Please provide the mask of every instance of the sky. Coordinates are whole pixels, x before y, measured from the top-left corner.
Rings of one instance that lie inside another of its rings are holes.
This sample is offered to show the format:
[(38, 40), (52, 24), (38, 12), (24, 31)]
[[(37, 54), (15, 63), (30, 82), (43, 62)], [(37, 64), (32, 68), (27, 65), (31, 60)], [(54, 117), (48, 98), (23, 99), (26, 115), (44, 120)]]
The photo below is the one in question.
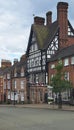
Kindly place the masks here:
[(36, 16), (40, 16), (45, 18), (48, 11), (52, 11), (53, 22), (54, 21), (55, 21), (57, 17), (57, 3), (61, 1), (62, 2), (67, 2), (69, 3), (68, 14), (68, 18), (73, 27), (74, 27), (74, 9), (73, 11), (74, 5), (74, 0), (41, 0), (0, 0), (0, 61), (1, 63), (1, 59), (5, 59), (13, 61), (16, 57), (19, 61), (22, 55), (25, 54), (27, 48), (29, 36), (30, 34), (31, 25), (33, 24), (34, 20), (33, 20), (34, 18), (33, 13)]

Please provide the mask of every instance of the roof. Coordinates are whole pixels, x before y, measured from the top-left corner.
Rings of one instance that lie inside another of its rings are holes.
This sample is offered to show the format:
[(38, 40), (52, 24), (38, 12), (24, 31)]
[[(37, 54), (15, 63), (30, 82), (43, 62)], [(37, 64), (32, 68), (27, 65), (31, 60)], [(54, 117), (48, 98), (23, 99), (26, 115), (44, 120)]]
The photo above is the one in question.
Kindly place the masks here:
[(49, 46), (47, 45), (50, 44), (51, 40), (52, 42), (53, 36), (54, 36), (56, 31), (57, 31), (58, 27), (58, 24), (56, 20), (54, 23), (53, 23), (49, 26), (41, 25), (37, 25), (33, 24), (33, 30), (36, 36), (36, 38), (38, 42), (37, 41), (39, 49), (45, 49)]
[(66, 47), (58, 51), (57, 52), (57, 53), (52, 56), (48, 61), (49, 62), (55, 61), (59, 59), (66, 58), (64, 57), (69, 57), (74, 55), (74, 45), (72, 45), (67, 47)]
[(45, 25), (41, 25), (35, 24), (32, 25), (30, 34), (29, 41), (27, 49), (28, 52), (29, 50), (29, 48), (31, 44), (31, 40), (33, 32), (35, 33), (36, 38), (38, 46), (39, 49), (43, 50), (47, 48), (51, 41), (52, 41), (55, 34), (58, 28), (58, 22), (56, 21), (54, 22), (50, 25), (49, 26)]
[(11, 71), (12, 67), (11, 65), (11, 67), (1, 68), (0, 69), (0, 76), (1, 76), (6, 73), (9, 73)]
[(11, 73), (11, 71), (13, 71), (16, 67), (17, 69), (17, 70), (23, 66), (25, 69), (26, 67), (26, 61), (21, 61), (16, 63), (13, 65), (14, 66), (4, 68), (0, 68), (0, 76), (2, 76), (2, 75), (7, 73)]

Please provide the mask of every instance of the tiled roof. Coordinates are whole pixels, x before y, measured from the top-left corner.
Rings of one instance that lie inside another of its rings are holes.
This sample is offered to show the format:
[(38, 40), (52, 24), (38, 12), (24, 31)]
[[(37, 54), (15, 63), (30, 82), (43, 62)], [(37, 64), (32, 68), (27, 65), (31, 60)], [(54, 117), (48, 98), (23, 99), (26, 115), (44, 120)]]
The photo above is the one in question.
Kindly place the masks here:
[(34, 23), (32, 27), (34, 32), (36, 36), (39, 49), (46, 49), (48, 47), (48, 43), (49, 45), (52, 40), (58, 28), (58, 25), (56, 20), (55, 22), (50, 25), (51, 26), (37, 25), (36, 26)]
[(62, 58), (69, 57), (74, 55), (74, 45), (70, 45), (72, 46), (69, 46), (58, 51), (57, 52), (57, 53), (52, 56), (48, 61), (49, 62), (55, 61)]
[(12, 66), (10, 67), (4, 68), (0, 68), (0, 76), (7, 73), (11, 73), (11, 71), (13, 71), (16, 67), (17, 69), (17, 70), (23, 66), (24, 67), (26, 67), (26, 61), (22, 61), (18, 62)]

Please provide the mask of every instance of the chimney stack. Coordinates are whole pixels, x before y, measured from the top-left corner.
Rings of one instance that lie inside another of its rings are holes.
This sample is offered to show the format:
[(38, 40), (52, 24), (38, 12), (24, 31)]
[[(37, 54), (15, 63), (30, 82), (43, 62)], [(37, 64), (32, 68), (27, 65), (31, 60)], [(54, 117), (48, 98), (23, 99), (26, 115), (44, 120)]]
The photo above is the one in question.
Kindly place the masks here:
[(1, 68), (4, 68), (11, 67), (12, 64), (10, 60), (2, 59), (1, 62)]
[(34, 24), (40, 25), (44, 25), (45, 19), (43, 17), (39, 17), (38, 16), (34, 17)]
[(59, 31), (59, 36), (60, 46), (59, 44), (60, 48), (66, 47), (64, 46), (67, 46), (68, 30), (68, 22), (67, 13), (68, 7), (68, 3), (64, 2), (59, 2), (57, 6), (57, 19), (60, 30)]
[(14, 60), (14, 64), (18, 63), (18, 59), (15, 58)]
[(46, 13), (46, 25), (50, 25), (52, 22), (52, 12), (50, 11)]

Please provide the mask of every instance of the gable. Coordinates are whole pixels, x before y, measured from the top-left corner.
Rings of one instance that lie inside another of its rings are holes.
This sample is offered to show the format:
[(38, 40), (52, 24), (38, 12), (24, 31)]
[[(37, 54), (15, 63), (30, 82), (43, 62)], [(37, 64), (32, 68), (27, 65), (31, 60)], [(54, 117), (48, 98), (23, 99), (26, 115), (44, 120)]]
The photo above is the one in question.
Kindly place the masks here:
[(39, 50), (43, 50), (46, 49), (52, 40), (58, 28), (58, 25), (56, 20), (54, 23), (53, 23), (49, 26), (41, 25), (37, 25), (33, 24), (31, 28), (31, 30), (29, 40), (27, 50), (27, 56), (29, 51), (29, 50), (32, 43), (32, 39), (34, 39), (33, 36), (34, 34), (35, 36), (37, 45)]
[(68, 20), (68, 36), (74, 36), (74, 30), (72, 26)]
[(33, 27), (31, 27), (31, 30), (29, 40), (27, 48), (27, 52), (26, 53), (28, 57), (29, 52), (33, 52), (33, 51), (38, 49), (38, 47), (36, 37), (33, 30)]
[(34, 31), (31, 38), (31, 41), (29, 42), (31, 42), (29, 47), (29, 51), (30, 53), (34, 51), (37, 51), (38, 49), (37, 41), (35, 36)]

